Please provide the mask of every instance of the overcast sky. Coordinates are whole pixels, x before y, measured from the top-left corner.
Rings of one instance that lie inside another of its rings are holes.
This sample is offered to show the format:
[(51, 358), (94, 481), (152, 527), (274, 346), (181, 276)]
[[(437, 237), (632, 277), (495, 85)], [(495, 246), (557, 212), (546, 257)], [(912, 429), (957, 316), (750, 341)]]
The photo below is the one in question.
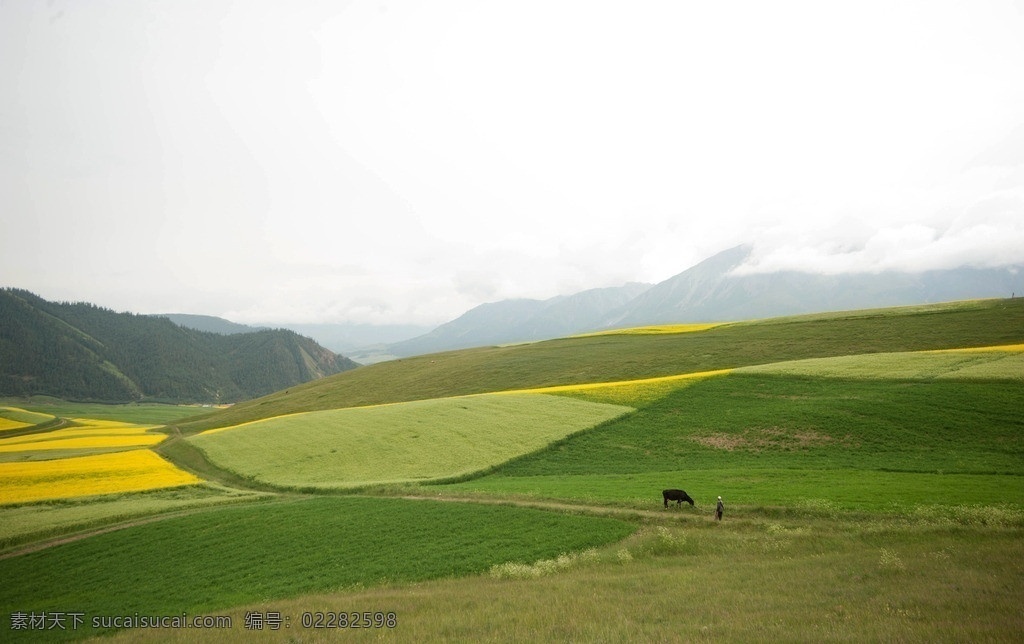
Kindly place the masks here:
[(868, 271), (1024, 264), (1024, 1), (820, 2), (563, 1), (67, 0), (0, 0), (0, 285), (28, 289), (50, 300), (88, 301), (120, 311), (210, 314), (242, 322), (442, 323), (481, 303), (515, 297), (543, 298), (632, 281), (658, 282), (734, 244), (755, 243), (750, 270)]

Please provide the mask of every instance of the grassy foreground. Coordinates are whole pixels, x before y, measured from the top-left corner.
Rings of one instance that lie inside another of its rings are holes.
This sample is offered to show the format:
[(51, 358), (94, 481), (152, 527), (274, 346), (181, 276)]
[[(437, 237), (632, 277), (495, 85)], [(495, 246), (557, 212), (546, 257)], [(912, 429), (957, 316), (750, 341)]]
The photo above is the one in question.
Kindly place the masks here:
[[(208, 640), (258, 642), (301, 641), (490, 642), (575, 641), (628, 642), (711, 642), (1018, 641), (1024, 625), (1020, 604), (1024, 591), (1024, 534), (1020, 529), (975, 529), (888, 525), (884, 520), (837, 521), (804, 518), (763, 521), (690, 521), (648, 525), (622, 543), (598, 549), (597, 556), (555, 573), (517, 578), (487, 574), (463, 578), (257, 602), (223, 613), (233, 618), (233, 628), (200, 634), (195, 631), (124, 631), (110, 640), (115, 642)], [(313, 629), (300, 626), (303, 613), (365, 612), (395, 612), (395, 628)], [(279, 630), (246, 628), (245, 615), (279, 613), (290, 625)]]
[[(349, 498), (296, 498), (250, 506), (214, 509), (103, 534), (37, 552), (0, 560), (0, 577), (19, 581), (0, 586), (0, 615), (74, 609), (90, 616), (146, 614), (151, 615), (201, 614), (270, 597), (282, 599), (308, 593), (384, 583), (404, 583), (436, 578), (471, 575), (508, 561), (535, 561), (620, 540), (635, 530), (634, 525), (614, 519), (574, 516), (506, 506), (353, 497)], [(7, 619), (0, 627), (3, 638), (31, 633), (11, 630)]]

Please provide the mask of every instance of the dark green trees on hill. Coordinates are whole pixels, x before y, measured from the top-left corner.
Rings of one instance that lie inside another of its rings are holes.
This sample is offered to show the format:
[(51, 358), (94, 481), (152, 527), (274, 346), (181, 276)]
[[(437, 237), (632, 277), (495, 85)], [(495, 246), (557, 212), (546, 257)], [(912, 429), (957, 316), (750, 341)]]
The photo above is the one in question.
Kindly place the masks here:
[(49, 395), (68, 399), (105, 401), (156, 400), (172, 402), (233, 402), (252, 398), (352, 368), (358, 365), (321, 347), (312, 340), (286, 330), (268, 330), (228, 336), (182, 328), (165, 318), (115, 312), (85, 303), (51, 303), (23, 290), (0, 289), (0, 396)]

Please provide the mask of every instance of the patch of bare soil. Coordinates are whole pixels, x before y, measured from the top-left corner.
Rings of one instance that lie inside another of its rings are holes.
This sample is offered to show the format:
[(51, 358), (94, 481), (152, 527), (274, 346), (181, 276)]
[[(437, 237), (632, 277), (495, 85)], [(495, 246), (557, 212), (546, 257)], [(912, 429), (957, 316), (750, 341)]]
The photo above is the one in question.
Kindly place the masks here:
[(692, 437), (694, 441), (706, 447), (729, 451), (742, 450), (759, 452), (765, 450), (798, 450), (838, 443), (845, 445), (851, 444), (848, 438), (838, 439), (811, 429), (792, 430), (778, 427), (754, 428), (745, 429), (741, 433), (733, 434), (720, 432)]

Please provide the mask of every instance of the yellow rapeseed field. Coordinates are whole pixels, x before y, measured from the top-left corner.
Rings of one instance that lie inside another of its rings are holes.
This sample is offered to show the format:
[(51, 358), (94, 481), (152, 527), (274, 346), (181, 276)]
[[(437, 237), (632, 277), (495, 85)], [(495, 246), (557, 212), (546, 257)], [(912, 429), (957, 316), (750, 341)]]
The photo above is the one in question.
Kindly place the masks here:
[(555, 386), (533, 389), (504, 392), (501, 393), (580, 394), (587, 394), (589, 398), (602, 402), (631, 406), (637, 403), (649, 402), (664, 396), (670, 391), (700, 379), (727, 374), (731, 369), (709, 371), (624, 381)]
[(724, 323), (693, 323), (691, 324), (676, 324), (654, 325), (594, 332), (574, 335), (570, 337), (577, 338), (607, 335), (639, 335), (672, 334), (696, 332), (704, 331), (719, 326)]
[(0, 406), (0, 432), (8, 430), (19, 429), (47, 422), (55, 419), (51, 415), (34, 412), (30, 412), (26, 410), (14, 407)]
[(42, 450), (53, 450), (140, 447), (152, 446), (164, 440), (166, 435), (148, 432), (156, 426), (133, 425), (129, 423), (86, 419), (74, 419), (80, 426), (46, 432), (7, 438), (0, 438), (0, 452), (18, 452)]
[(72, 421), (77, 425), (62, 431), (83, 430), (102, 430), (111, 433), (131, 433), (147, 431), (158, 426), (156, 425), (141, 425), (129, 422), (83, 418), (73, 418)]
[(142, 434), (138, 435), (114, 436), (109, 435), (87, 436), (59, 439), (48, 439), (29, 441), (0, 440), (0, 453), (11, 452), (104, 448), (143, 447), (152, 446), (164, 440), (167, 436), (156, 434)]
[(194, 475), (179, 469), (150, 450), (135, 450), (46, 461), (0, 463), (0, 504), (29, 502), (33, 501), (146, 490), (195, 484), (203, 482)]
[(986, 352), (1005, 352), (1009, 353), (1024, 352), (1024, 344), (1013, 344), (1009, 345), (1000, 345), (979, 347), (967, 348), (961, 348), (938, 350), (930, 351), (930, 353), (963, 353)]

